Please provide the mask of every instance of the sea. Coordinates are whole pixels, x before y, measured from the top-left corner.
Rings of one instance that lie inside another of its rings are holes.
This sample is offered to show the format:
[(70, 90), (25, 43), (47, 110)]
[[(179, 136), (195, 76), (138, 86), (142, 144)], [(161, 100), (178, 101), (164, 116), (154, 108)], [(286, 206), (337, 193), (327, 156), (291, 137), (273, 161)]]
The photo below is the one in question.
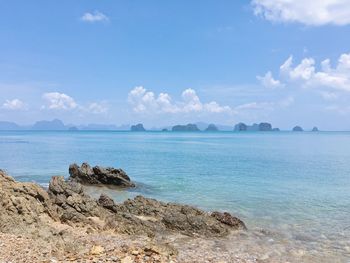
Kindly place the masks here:
[[(87, 162), (92, 165), (111, 166), (123, 169), (138, 186), (133, 189), (120, 189), (102, 188), (88, 189), (94, 197), (105, 191), (118, 202), (138, 195), (142, 195), (164, 201), (189, 204), (208, 211), (227, 211), (243, 220), (252, 234), (250, 240), (251, 245), (267, 249), (254, 252), (269, 254), (274, 253), (283, 257), (288, 253), (290, 257), (308, 258), (307, 253), (314, 262), (350, 262), (350, 132), (132, 132), (110, 131), (0, 131), (0, 167), (17, 180), (25, 182), (36, 182), (47, 188), (51, 176), (61, 175), (68, 177), (68, 168), (71, 163)], [(258, 233), (264, 233), (269, 236), (255, 244)]]

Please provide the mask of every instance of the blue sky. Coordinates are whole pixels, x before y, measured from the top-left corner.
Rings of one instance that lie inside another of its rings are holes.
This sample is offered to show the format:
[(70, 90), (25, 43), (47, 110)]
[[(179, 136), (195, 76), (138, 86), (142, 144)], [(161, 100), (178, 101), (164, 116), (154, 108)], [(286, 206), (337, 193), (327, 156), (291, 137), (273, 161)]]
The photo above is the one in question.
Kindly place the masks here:
[(288, 129), (297, 124), (310, 128), (315, 125), (323, 129), (350, 129), (350, 0), (303, 1), (265, 0), (243, 1), (100, 1), (0, 1), (0, 119), (26, 124), (42, 119), (60, 118), (67, 123), (107, 123), (120, 124), (142, 122), (149, 126), (202, 121), (234, 125), (240, 121), (249, 123), (263, 121), (268, 121), (281, 128)]

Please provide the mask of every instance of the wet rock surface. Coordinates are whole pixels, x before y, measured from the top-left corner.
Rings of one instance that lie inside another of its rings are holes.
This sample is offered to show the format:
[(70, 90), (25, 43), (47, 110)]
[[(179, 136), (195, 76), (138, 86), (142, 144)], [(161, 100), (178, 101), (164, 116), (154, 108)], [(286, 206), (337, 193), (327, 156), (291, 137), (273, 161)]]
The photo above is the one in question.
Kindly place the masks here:
[(70, 180), (84, 184), (95, 185), (111, 185), (123, 187), (134, 187), (136, 184), (132, 183), (129, 177), (122, 169), (118, 169), (111, 167), (103, 167), (99, 166), (91, 167), (88, 163), (84, 163), (80, 166), (76, 164), (71, 164), (69, 167)]
[(215, 211), (215, 212), (212, 213), (211, 216), (218, 220), (218, 221), (222, 223), (238, 229), (242, 229), (246, 230), (247, 228), (244, 223), (243, 221), (238, 218), (233, 216), (229, 213), (227, 212), (223, 212), (223, 213)]

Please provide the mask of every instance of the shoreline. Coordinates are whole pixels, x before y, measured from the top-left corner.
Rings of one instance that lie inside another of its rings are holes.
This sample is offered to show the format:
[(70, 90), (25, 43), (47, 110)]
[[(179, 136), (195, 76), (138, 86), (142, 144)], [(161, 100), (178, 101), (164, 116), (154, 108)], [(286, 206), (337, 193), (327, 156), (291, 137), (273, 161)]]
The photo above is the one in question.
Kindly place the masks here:
[[(102, 219), (91, 215), (81, 220), (75, 220), (69, 219), (64, 222), (60, 218), (52, 220), (55, 216), (54, 211), (44, 211), (49, 208), (41, 205), (51, 201), (51, 197), (45, 201), (45, 192), (42, 187), (32, 183), (20, 183), (7, 176), (4, 172), (0, 172), (0, 181), (1, 185), (0, 194), (2, 202), (0, 208), (1, 221), (0, 226), (0, 262), (121, 262), (125, 263), (132, 262), (236, 262), (240, 263), (265, 262), (345, 262), (346, 256), (342, 257), (336, 251), (332, 254), (326, 251), (306, 248), (303, 243), (296, 243), (280, 233), (261, 229), (251, 228), (247, 230), (239, 229), (233, 229), (223, 235), (212, 235), (210, 231), (204, 235), (196, 230), (197, 234), (186, 234), (187, 229), (169, 228), (160, 228), (156, 230), (155, 235), (150, 232), (146, 222), (156, 223), (155, 216), (139, 215), (137, 209), (152, 211), (164, 203), (151, 199), (140, 197), (141, 205), (135, 205), (135, 200), (129, 199), (126, 206), (122, 203), (112, 203), (118, 210), (127, 207), (137, 216), (133, 219), (132, 213), (125, 218), (120, 217), (121, 231), (117, 231), (112, 227), (105, 227)], [(78, 207), (84, 204), (81, 208), (94, 201), (78, 187), (78, 195), (73, 194), (75, 201), (71, 203), (72, 207)], [(174, 205), (174, 209), (196, 209), (185, 205), (169, 204)], [(7, 219), (3, 209), (11, 202), (16, 205), (7, 212)], [(106, 199), (103, 205), (110, 208), (110, 200)], [(141, 220), (141, 226), (132, 220)], [(7, 195), (11, 189), (13, 195)], [(48, 217), (48, 212), (53, 214)], [(24, 203), (23, 198), (28, 201)], [(126, 227), (130, 224), (131, 228)]]
[[(25, 262), (36, 258), (41, 261), (56, 259), (60, 262), (72, 257), (83, 260), (103, 260), (103, 262), (141, 262), (177, 262), (178, 250), (172, 246), (170, 240), (175, 237), (180, 239), (217, 238), (228, 236), (231, 231), (244, 230), (245, 226), (243, 222), (229, 215), (218, 214), (212, 215), (190, 206), (171, 203), (165, 203), (139, 196), (133, 199), (129, 199), (122, 203), (116, 203), (107, 196), (101, 195), (98, 201), (85, 194), (82, 184), (69, 181), (65, 181), (63, 177), (53, 177), (50, 183), (48, 191), (33, 183), (19, 183), (0, 170), (0, 180), (1, 184), (0, 231), (2, 236), (0, 245), (5, 248), (9, 246), (9, 251), (2, 250), (0, 260), (7, 261)], [(19, 241), (12, 245), (25, 246), (29, 242), (33, 247), (34, 255), (28, 251), (27, 256), (7, 242), (7, 238)], [(114, 242), (118, 247), (108, 248), (108, 244), (115, 239), (121, 242)], [(40, 253), (39, 247), (46, 248)], [(61, 248), (64, 252), (60, 252)]]
[[(217, 229), (194, 224), (186, 228), (180, 228), (188, 220), (170, 221), (170, 225), (164, 227), (163, 218), (170, 212), (185, 209), (190, 209), (189, 217), (193, 212), (205, 217), (204, 222), (214, 222), (207, 218), (210, 214), (189, 206), (162, 202), (153, 199), (138, 197), (119, 203), (115, 203), (107, 198), (102, 202), (86, 195), (86, 187), (73, 186), (74, 190), (62, 204), (62, 193), (56, 193), (50, 196), (50, 186), (52, 191), (52, 181), (48, 189), (49, 194), (36, 184), (32, 183), (20, 183), (7, 176), (4, 172), (0, 172), (1, 184), (0, 194), (2, 201), (0, 209), (0, 247), (2, 251), (0, 255), (0, 262), (113, 262), (222, 262), (342, 262), (346, 262), (346, 255), (322, 247), (310, 240), (311, 247), (306, 247), (304, 242), (297, 242), (290, 237), (271, 230), (252, 228), (246, 230), (234, 228), (226, 233), (226, 226), (219, 228), (219, 235)], [(113, 209), (119, 212), (115, 213), (117, 226), (112, 224), (101, 214), (106, 213), (110, 216)], [(64, 186), (64, 192), (72, 191), (66, 181), (58, 180), (57, 186)], [(77, 212), (85, 209), (86, 214), (79, 218)], [(88, 214), (95, 209), (97, 213)], [(48, 205), (51, 201), (54, 209)], [(69, 209), (63, 208), (65, 203)], [(171, 219), (175, 215), (169, 214)], [(169, 205), (172, 209), (166, 210)], [(69, 208), (74, 208), (73, 213)], [(157, 225), (162, 225), (159, 229)], [(333, 244), (329, 244), (331, 249)]]

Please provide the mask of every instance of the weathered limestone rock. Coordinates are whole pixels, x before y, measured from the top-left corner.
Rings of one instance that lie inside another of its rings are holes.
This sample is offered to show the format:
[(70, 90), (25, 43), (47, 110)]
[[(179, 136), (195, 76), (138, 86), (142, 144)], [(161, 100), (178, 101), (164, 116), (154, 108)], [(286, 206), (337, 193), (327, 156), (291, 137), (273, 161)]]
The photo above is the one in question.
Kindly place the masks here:
[(122, 169), (118, 169), (110, 167), (105, 168), (100, 166), (96, 166), (92, 168), (87, 163), (83, 163), (80, 167), (76, 164), (71, 164), (69, 167), (70, 180), (78, 182), (83, 184), (98, 185), (112, 185), (124, 187), (134, 187), (135, 185), (131, 182), (129, 177)]

